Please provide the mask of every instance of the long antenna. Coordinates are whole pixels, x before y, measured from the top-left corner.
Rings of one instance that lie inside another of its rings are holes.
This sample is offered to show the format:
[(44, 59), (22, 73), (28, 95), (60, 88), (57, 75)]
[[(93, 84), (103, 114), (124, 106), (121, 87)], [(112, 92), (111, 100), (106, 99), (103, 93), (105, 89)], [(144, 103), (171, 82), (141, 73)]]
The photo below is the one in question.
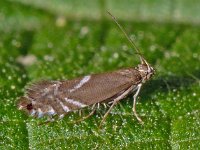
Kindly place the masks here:
[(141, 54), (139, 49), (138, 48), (135, 44), (133, 40), (129, 37), (125, 31), (125, 29), (120, 25), (115, 17), (108, 11), (106, 12), (111, 16), (114, 21), (118, 26), (128, 40), (136, 51), (137, 53), (135, 54), (137, 54), (141, 57), (143, 58)]

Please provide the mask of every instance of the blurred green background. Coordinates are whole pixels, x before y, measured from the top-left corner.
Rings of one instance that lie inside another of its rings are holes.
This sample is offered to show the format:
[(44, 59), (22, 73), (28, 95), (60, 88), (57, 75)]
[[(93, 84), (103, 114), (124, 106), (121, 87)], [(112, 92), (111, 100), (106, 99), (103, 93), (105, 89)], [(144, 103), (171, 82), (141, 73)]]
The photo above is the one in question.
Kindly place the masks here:
[[(0, 7), (0, 149), (4, 150), (15, 149), (110, 149), (182, 149), (187, 150), (200, 148), (200, 43), (200, 0), (90, 0), (50, 0), (46, 1), (36, 0), (0, 0)], [(68, 123), (79, 117), (78, 112), (70, 114), (60, 121), (46, 125), (38, 126), (39, 123), (45, 121), (40, 119), (34, 119), (17, 110), (16, 105), (17, 98), (23, 95), (25, 84), (43, 79), (70, 79), (84, 75), (114, 70), (125, 67), (134, 67), (139, 63), (138, 56), (129, 54), (130, 51), (134, 52), (121, 32), (107, 14), (106, 9), (113, 13), (127, 31), (130, 37), (134, 39), (147, 60), (156, 68), (156, 74), (154, 78), (143, 86), (139, 98), (137, 109), (145, 124), (141, 126), (132, 114), (132, 95), (125, 99), (115, 107), (107, 119), (102, 130), (98, 130), (98, 126), (106, 110), (103, 106), (94, 116), (78, 124)]]

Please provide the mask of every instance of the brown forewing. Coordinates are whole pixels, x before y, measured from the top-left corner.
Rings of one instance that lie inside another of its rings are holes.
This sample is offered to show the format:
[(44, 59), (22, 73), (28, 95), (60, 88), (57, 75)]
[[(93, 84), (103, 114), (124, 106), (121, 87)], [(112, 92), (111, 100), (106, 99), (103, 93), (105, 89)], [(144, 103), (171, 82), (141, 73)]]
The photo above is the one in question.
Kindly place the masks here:
[(55, 110), (57, 114), (61, 114), (65, 112), (62, 107), (60, 103), (61, 102), (71, 110), (79, 109), (80, 106), (65, 102), (66, 98), (85, 105), (90, 105), (108, 100), (112, 100), (111, 98), (121, 93), (128, 88), (133, 85), (137, 85), (141, 81), (141, 77), (139, 73), (136, 69), (131, 68), (129, 69), (123, 69), (116, 71), (106, 73), (98, 74), (91, 75), (89, 80), (79, 87), (77, 89), (73, 90), (81, 81), (84, 77), (77, 78), (72, 80), (60, 81), (41, 81), (34, 84), (27, 89), (27, 94), (29, 100), (30, 98), (33, 103), (34, 101), (34, 108), (40, 108), (43, 112), (47, 111), (48, 106), (51, 106)]
[[(91, 75), (91, 77), (89, 81), (79, 88), (72, 92), (69, 91), (69, 84), (74, 86), (74, 85), (80, 82), (82, 78), (81, 77), (78, 81), (76, 80), (72, 80), (64, 82), (63, 83), (61, 87), (61, 88), (65, 90), (61, 92), (60, 95), (62, 99), (67, 98), (73, 99), (77, 101), (79, 101), (85, 104), (89, 105), (97, 103), (102, 102), (112, 97), (125, 90), (131, 86), (135, 84), (136, 85), (142, 80), (138, 71), (132, 68), (129, 69), (123, 69), (116, 71), (106, 73), (98, 74)], [(63, 87), (68, 86), (68, 89)]]

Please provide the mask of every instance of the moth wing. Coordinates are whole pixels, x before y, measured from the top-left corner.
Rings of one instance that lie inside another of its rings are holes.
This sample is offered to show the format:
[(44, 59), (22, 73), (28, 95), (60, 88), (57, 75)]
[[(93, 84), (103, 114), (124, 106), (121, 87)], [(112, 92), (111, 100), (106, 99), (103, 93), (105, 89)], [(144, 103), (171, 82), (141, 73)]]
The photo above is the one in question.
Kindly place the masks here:
[[(80, 78), (78, 82), (73, 86), (73, 88), (61, 94), (62, 98), (66, 98), (83, 103), (84, 104), (89, 105), (105, 101), (124, 91), (133, 85), (133, 82), (132, 73), (130, 69), (123, 69), (123, 70), (106, 73), (101, 74), (91, 75), (89, 80), (83, 84), (82, 85), (79, 83), (83, 82), (84, 78)], [(77, 85), (81, 85), (81, 86), (76, 89)]]
[(41, 81), (31, 84), (33, 85), (28, 86), (25, 97), (21, 97), (19, 104), (19, 108), (24, 110), (35, 116), (41, 117), (44, 115), (52, 115), (57, 114), (61, 116), (64, 114), (69, 112), (73, 110), (79, 109), (86, 106), (101, 102), (112, 99), (113, 97), (118, 95), (124, 91), (131, 86), (137, 86), (137, 82), (141, 81), (138, 77), (137, 72), (134, 73), (134, 69), (122, 69), (124, 70), (114, 71), (114, 72), (91, 75), (71, 80), (59, 81)]
[(43, 81), (36, 82), (29, 85), (28, 86), (26, 89), (26, 95), (31, 99), (36, 100), (41, 98), (42, 97), (43, 97), (48, 94), (53, 94), (55, 86), (58, 84), (58, 81), (54, 81), (42, 80)]

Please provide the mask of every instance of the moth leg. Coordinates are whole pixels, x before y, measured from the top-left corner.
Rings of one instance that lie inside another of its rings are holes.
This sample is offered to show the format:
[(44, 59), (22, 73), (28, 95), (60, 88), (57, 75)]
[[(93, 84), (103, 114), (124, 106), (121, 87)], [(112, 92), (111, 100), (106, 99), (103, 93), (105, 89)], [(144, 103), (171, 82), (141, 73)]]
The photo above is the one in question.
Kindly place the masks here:
[(132, 109), (134, 114), (138, 121), (142, 124), (144, 123), (140, 117), (138, 115), (136, 111), (136, 103), (137, 97), (140, 91), (142, 84), (139, 84), (137, 88), (137, 90), (134, 96), (133, 97), (134, 99), (133, 104), (133, 108)]
[(124, 98), (125, 96), (129, 94), (129, 91), (130, 93), (133, 88), (132, 85), (130, 88), (123, 92), (123, 93), (113, 100), (113, 102), (111, 106), (108, 110), (103, 117), (99, 127), (100, 128), (105, 120), (106, 120), (106, 118), (112, 109), (119, 101), (120, 100)]
[(87, 115), (83, 117), (82, 118), (75, 121), (69, 123), (77, 123), (82, 121), (88, 118), (94, 114), (96, 110), (97, 106), (97, 104), (94, 104), (92, 107), (92, 111)]

